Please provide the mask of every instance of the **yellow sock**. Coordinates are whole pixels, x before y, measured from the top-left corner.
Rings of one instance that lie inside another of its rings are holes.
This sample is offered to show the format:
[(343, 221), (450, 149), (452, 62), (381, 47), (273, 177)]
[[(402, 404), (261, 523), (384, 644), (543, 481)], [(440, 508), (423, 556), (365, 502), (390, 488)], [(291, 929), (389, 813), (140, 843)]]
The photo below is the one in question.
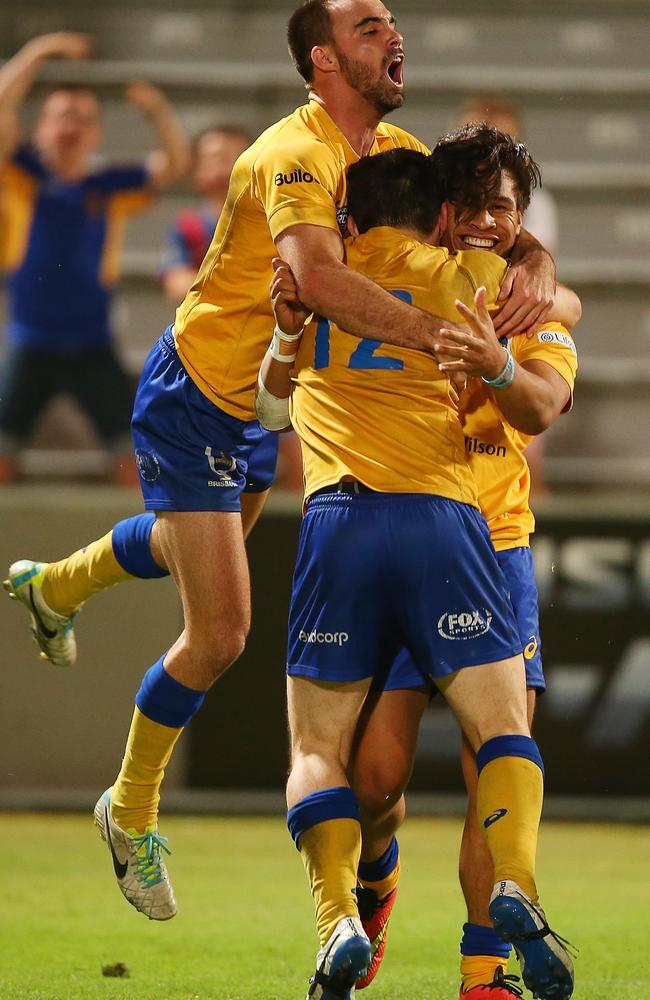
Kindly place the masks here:
[(300, 835), (299, 848), (308, 877), (316, 908), (317, 927), (320, 943), (324, 945), (341, 919), (346, 916), (359, 917), (354, 891), (357, 879), (357, 871), (361, 850), (361, 831), (359, 822), (355, 819), (337, 818), (318, 823)]
[(364, 879), (358, 876), (358, 882), (365, 888), (373, 889), (379, 900), (382, 900), (396, 888), (399, 882), (400, 874), (400, 861), (398, 857), (396, 866), (389, 875), (380, 880), (374, 881)]
[(113, 551), (111, 531), (100, 539), (91, 543), (63, 560), (48, 564), (45, 569), (42, 590), (43, 599), (53, 611), (63, 615), (71, 615), (91, 596), (115, 584), (135, 579), (131, 574), (127, 573), (116, 559)]
[(486, 986), (493, 982), (497, 970), (500, 966), (505, 974), (507, 966), (507, 960), (501, 957), (489, 955), (462, 955), (460, 965), (462, 981), (461, 992), (466, 992), (477, 986)]
[(111, 792), (111, 814), (116, 823), (124, 830), (134, 829), (143, 834), (146, 828), (156, 826), (160, 796), (159, 791), (164, 775), (164, 771), (182, 729), (165, 726), (149, 719), (136, 707), (134, 713), (121, 769)]
[(543, 775), (539, 766), (526, 758), (513, 756), (492, 758), (481, 770), (478, 781), (477, 808), (479, 822), (485, 831), (489, 850), (494, 863), (495, 881), (512, 880), (533, 900), (538, 899), (535, 881), (535, 861), (538, 830), (541, 814), (543, 794)]

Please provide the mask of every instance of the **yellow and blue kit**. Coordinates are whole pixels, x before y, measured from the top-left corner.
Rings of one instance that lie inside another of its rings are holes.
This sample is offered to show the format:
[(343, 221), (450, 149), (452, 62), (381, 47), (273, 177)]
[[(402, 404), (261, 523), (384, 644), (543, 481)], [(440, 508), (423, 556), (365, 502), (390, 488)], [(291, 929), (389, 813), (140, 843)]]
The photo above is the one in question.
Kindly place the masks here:
[[(458, 411), (458, 395), (431, 357), (419, 352), (359, 339), (316, 317), (305, 332), (296, 361), (291, 417), (303, 450), (308, 505), (301, 532), (289, 624), (288, 674), (324, 680), (350, 681), (383, 675), (400, 649), (407, 648), (421, 676), (439, 677), (468, 666), (506, 659), (522, 651), (519, 635), (484, 517), (478, 511), (478, 495), (468, 461)], [(495, 304), (506, 265), (500, 257), (478, 250), (453, 255), (381, 226), (347, 244), (347, 263), (408, 303), (452, 321), (458, 321), (455, 299), (470, 303), (479, 284), (487, 287), (488, 301)]]
[[(313, 100), (264, 132), (238, 160), (232, 174), (229, 191), (212, 243), (194, 284), (176, 313), (171, 346), (167, 337), (154, 347), (138, 390), (134, 413), (133, 434), (146, 504), (150, 509), (199, 510), (237, 510), (241, 489), (265, 489), (273, 479), (270, 438), (255, 419), (254, 397), (257, 375), (274, 322), (269, 293), (275, 239), (290, 226), (309, 223), (339, 232), (347, 219), (346, 167), (360, 158), (321, 105)], [(426, 148), (402, 129), (381, 123), (371, 153), (402, 146), (426, 152)], [(193, 409), (196, 389), (205, 399), (194, 422), (187, 422), (188, 405)], [(218, 469), (209, 461), (216, 456)], [(183, 397), (193, 397), (191, 405)]]
[(151, 204), (152, 194), (148, 173), (144, 166), (102, 168), (76, 181), (64, 181), (48, 170), (36, 152), (22, 145), (0, 168), (0, 263), (7, 276), (9, 311), (7, 330), (8, 343), (36, 347), (55, 352), (87, 349), (107, 342), (110, 336), (109, 317), (111, 290), (119, 276), (120, 259), (126, 221), (129, 215)]
[(28, 438), (38, 418), (52, 397), (61, 393), (73, 396), (90, 417), (106, 445), (122, 444), (128, 433), (133, 394), (131, 381), (111, 343), (109, 312), (112, 288), (118, 278), (122, 241), (128, 215), (149, 205), (153, 196), (145, 166), (100, 169), (72, 182), (53, 174), (30, 147), (22, 146), (0, 166), (0, 264), (7, 275), (8, 307), (7, 346), (0, 374), (0, 432), (4, 445), (15, 445)]
[[(528, 539), (534, 528), (534, 517), (529, 505), (530, 475), (524, 452), (534, 438), (513, 428), (504, 417), (497, 405), (498, 396), (479, 379), (471, 379), (461, 398), (460, 411), (467, 455), (477, 487), (480, 507), (487, 521), (498, 562), (505, 579), (518, 626), (523, 649), (528, 687), (542, 692), (546, 687), (542, 664), (538, 598), (533, 561)], [(574, 340), (564, 327), (556, 323), (546, 323), (531, 338), (516, 336), (510, 342), (511, 352), (519, 364), (532, 360), (545, 362), (563, 377), (572, 393), (577, 369), (577, 354)], [(421, 682), (421, 677), (407, 650), (401, 650), (381, 685), (384, 690), (417, 687)]]

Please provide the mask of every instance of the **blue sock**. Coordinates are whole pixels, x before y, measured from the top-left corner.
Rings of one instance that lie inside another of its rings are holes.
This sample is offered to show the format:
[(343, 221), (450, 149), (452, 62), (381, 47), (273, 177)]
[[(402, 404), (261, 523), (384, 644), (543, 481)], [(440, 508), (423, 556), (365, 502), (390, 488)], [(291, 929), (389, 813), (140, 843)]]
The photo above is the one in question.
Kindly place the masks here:
[(185, 727), (204, 702), (205, 692), (192, 689), (179, 682), (165, 671), (163, 665), (164, 656), (145, 673), (135, 699), (135, 703), (142, 714), (153, 721), (172, 728)]
[(327, 789), (310, 794), (301, 800), (288, 811), (287, 824), (291, 835), (298, 850), (300, 836), (307, 830), (327, 820), (349, 818), (359, 821), (359, 805), (355, 794), (349, 787), (341, 786)]
[(371, 862), (366, 862), (362, 861), (359, 863), (358, 874), (360, 879), (365, 882), (379, 882), (386, 878), (394, 871), (398, 861), (399, 855), (399, 850), (397, 838), (394, 837), (386, 850), (379, 859)]
[(122, 568), (132, 576), (145, 579), (166, 577), (170, 573), (165, 569), (161, 568), (155, 561), (151, 553), (150, 544), (151, 532), (157, 516), (152, 513), (143, 513), (119, 522), (113, 528), (111, 541), (115, 558)]
[(493, 928), (466, 922), (463, 926), (463, 935), (460, 946), (461, 955), (488, 955), (506, 959), (510, 956), (511, 945), (501, 939)]

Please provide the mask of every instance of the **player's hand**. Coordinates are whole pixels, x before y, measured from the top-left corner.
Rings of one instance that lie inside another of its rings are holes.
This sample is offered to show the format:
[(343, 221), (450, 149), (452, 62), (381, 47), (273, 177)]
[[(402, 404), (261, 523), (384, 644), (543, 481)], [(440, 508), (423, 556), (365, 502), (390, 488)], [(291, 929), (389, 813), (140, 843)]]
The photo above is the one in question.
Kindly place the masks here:
[(532, 333), (534, 329), (544, 322), (550, 311), (554, 301), (556, 286), (556, 277), (555, 266), (552, 256), (541, 250), (530, 254), (519, 263), (509, 268), (502, 283), (499, 299), (505, 303), (495, 318), (495, 327), (498, 336), (510, 336), (523, 333)]
[(292, 271), (288, 264), (280, 258), (273, 258), (272, 262), (274, 273), (270, 286), (270, 294), (277, 326), (283, 332), (288, 335), (295, 335), (301, 332), (311, 313), (299, 300), (296, 282)]
[(39, 58), (60, 58), (74, 60), (81, 60), (89, 58), (94, 53), (95, 41), (92, 35), (80, 32), (62, 31), (38, 36), (28, 43)]
[(434, 346), (434, 351), (440, 370), (448, 374), (461, 372), (468, 376), (484, 376), (489, 379), (496, 378), (503, 369), (506, 359), (503, 346), (499, 344), (492, 319), (487, 307), (486, 287), (480, 287), (475, 294), (474, 311), (459, 300), (454, 304), (469, 325), (469, 332), (462, 332), (457, 329), (442, 328)]
[(125, 86), (124, 91), (124, 97), (129, 103), (146, 115), (153, 115), (162, 107), (167, 106), (167, 100), (161, 89), (146, 81), (133, 81)]

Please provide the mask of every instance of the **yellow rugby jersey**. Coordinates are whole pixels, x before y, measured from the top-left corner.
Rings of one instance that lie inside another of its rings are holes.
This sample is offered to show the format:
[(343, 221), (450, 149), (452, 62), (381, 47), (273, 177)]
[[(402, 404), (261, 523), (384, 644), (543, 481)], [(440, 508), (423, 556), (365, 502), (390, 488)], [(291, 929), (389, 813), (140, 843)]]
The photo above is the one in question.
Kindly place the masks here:
[[(465, 438), (465, 448), (477, 484), (480, 507), (488, 523), (494, 547), (499, 550), (529, 545), (529, 536), (534, 529), (534, 516), (529, 506), (530, 474), (524, 454), (533, 437), (516, 430), (507, 422), (495, 403), (498, 390), (494, 392), (479, 379), (473, 379), (461, 399), (461, 417)], [(523, 336), (514, 337), (510, 342), (513, 355), (518, 364), (531, 360), (540, 360), (550, 365), (564, 378), (572, 392), (577, 370), (577, 355), (574, 341), (566, 329), (557, 323), (546, 323), (531, 340)]]
[[(306, 495), (347, 475), (378, 491), (427, 493), (478, 505), (478, 495), (466, 453), (458, 411), (458, 395), (448, 378), (441, 373), (431, 355), (352, 336), (323, 319), (314, 318), (304, 333), (294, 368), (295, 383), (291, 404), (292, 421), (300, 439), (303, 453)], [(347, 264), (412, 305), (453, 321), (461, 321), (454, 304), (456, 297), (471, 305), (477, 286), (485, 284), (489, 302), (495, 303), (507, 263), (501, 258), (485, 251), (468, 251), (456, 254), (410, 239), (392, 228), (378, 227), (347, 243)]]
[[(208, 398), (230, 415), (245, 420), (254, 419), (254, 394), (257, 375), (274, 323), (268, 288), (272, 275), (271, 258), (277, 254), (273, 241), (290, 226), (305, 223), (339, 231), (347, 219), (346, 168), (360, 158), (320, 103), (311, 101), (264, 132), (238, 160), (232, 174), (228, 195), (213, 240), (193, 286), (176, 313), (174, 334), (180, 358), (194, 382)], [(402, 146), (428, 153), (427, 148), (409, 134), (391, 124), (380, 123), (371, 153)]]

